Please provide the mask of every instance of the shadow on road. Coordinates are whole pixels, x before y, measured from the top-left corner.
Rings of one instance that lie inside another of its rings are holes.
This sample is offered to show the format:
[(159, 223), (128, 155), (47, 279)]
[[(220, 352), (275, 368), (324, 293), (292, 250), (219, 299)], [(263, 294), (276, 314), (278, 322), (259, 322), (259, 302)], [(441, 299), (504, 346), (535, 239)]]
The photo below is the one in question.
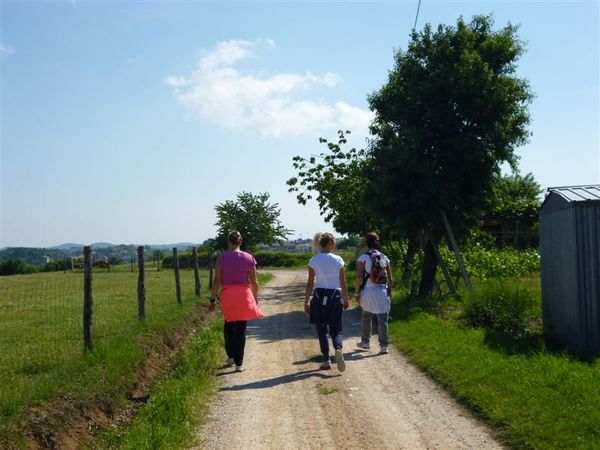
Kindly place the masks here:
[(250, 389), (267, 389), (278, 385), (290, 383), (313, 377), (324, 379), (328, 379), (342, 376), (341, 374), (328, 372), (317, 369), (313, 369), (311, 370), (303, 371), (285, 375), (265, 380), (257, 381), (245, 384), (228, 387), (223, 387), (218, 390), (223, 391), (238, 391)]

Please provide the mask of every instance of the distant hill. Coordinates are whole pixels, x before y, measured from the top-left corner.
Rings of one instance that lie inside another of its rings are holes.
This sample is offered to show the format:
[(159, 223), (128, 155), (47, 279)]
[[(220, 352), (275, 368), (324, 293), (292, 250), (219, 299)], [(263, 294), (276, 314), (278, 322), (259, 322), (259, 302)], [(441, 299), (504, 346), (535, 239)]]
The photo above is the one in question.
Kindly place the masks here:
[[(15, 247), (7, 247), (0, 250), (0, 261), (15, 259), (21, 260), (27, 263), (40, 266), (49, 261), (60, 261), (72, 257), (79, 257), (83, 255), (83, 244), (67, 243), (47, 248)], [(116, 258), (128, 263), (132, 258), (137, 257), (138, 244), (122, 244), (116, 245), (104, 242), (92, 243), (93, 252), (96, 260), (106, 260), (110, 258)], [(175, 246), (180, 251), (185, 251), (197, 244), (189, 242), (181, 242), (183, 243), (145, 245), (147, 258), (151, 258), (152, 252), (159, 250), (165, 254), (169, 254)]]
[(91, 244), (93, 249), (104, 249), (115, 246), (116, 245), (111, 243), (105, 242), (99, 242)]
[(49, 249), (64, 250), (68, 250), (75, 247), (79, 248), (83, 247), (83, 245), (74, 243), (64, 243), (66, 244), (62, 244), (54, 246), (48, 247)]

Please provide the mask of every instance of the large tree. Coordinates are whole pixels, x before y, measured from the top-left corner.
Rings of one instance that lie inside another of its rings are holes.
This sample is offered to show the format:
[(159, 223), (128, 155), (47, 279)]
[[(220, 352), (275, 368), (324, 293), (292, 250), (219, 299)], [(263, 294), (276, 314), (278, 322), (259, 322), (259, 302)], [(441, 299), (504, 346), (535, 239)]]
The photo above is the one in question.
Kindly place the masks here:
[(279, 222), (280, 210), (277, 203), (269, 204), (269, 193), (254, 194), (245, 192), (237, 193), (237, 200), (229, 200), (214, 207), (217, 214), (217, 223), (215, 224), (218, 228), (217, 235), (215, 240), (218, 247), (223, 249), (227, 248), (227, 239), (230, 232), (234, 230), (239, 230), (243, 237), (242, 249), (252, 251), (261, 243), (269, 245), (277, 241), (285, 239), (291, 232)]
[(367, 179), (376, 181), (368, 184), (368, 196), (375, 211), (380, 211), (388, 222), (395, 224), (408, 235), (420, 235), (426, 243), (420, 293), (426, 295), (433, 289), (436, 266), (435, 249), (444, 233), (440, 214), (445, 212), (459, 237), (481, 219), (494, 178), (499, 174), (501, 164), (506, 162), (516, 169), (517, 159), (514, 149), (527, 141), (529, 117), (527, 107), (532, 98), (528, 82), (515, 76), (515, 63), (524, 50), (523, 43), (518, 39), (515, 26), (509, 25), (498, 31), (493, 30), (493, 19), (488, 16), (477, 16), (468, 24), (461, 17), (455, 26), (438, 26), (436, 32), (427, 24), (421, 33), (413, 32), (407, 51), (399, 50), (395, 56), (395, 67), (390, 71), (387, 83), (369, 97), (369, 104), (376, 114), (371, 130), (374, 138), (367, 154), (368, 164)]

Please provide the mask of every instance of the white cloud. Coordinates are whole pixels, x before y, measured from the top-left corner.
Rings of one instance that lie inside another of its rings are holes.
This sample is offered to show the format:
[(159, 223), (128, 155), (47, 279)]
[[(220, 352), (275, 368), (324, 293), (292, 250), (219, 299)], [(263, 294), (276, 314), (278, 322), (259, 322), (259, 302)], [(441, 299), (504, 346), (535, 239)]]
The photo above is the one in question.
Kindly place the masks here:
[(168, 76), (165, 83), (173, 87), (177, 100), (191, 110), (196, 111), (206, 120), (226, 128), (256, 130), (264, 136), (298, 135), (331, 128), (343, 128), (365, 134), (373, 114), (369, 111), (340, 101), (333, 104), (304, 98), (314, 86), (333, 87), (341, 81), (341, 77), (333, 72), (318, 76), (311, 73), (280, 73), (267, 77), (253, 73), (240, 71), (234, 66), (241, 61), (256, 57), (255, 51), (265, 47), (275, 47), (275, 42), (265, 39), (256, 41), (232, 40), (218, 43), (213, 50), (203, 52), (197, 68), (189, 77)]
[(0, 43), (0, 55), (10, 55), (14, 53), (15, 51), (14, 47), (13, 46), (2, 43)]

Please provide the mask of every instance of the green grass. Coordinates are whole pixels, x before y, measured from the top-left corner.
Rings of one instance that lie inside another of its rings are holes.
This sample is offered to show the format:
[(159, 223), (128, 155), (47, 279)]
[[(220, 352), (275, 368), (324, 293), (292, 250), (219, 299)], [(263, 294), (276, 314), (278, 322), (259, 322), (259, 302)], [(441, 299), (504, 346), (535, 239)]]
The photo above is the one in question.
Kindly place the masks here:
[[(592, 362), (583, 362), (564, 354), (553, 353), (546, 349), (539, 335), (517, 340), (493, 331), (466, 327), (459, 320), (449, 318), (451, 314), (440, 314), (444, 306), (410, 302), (396, 297), (391, 315), (394, 319), (390, 324), (390, 337), (393, 343), (415, 363), (448, 389), (458, 399), (480, 415), (499, 431), (500, 438), (513, 447), (547, 449), (561, 448), (582, 449), (600, 448), (600, 358)], [(533, 276), (523, 279), (522, 284), (533, 288), (540, 283)]]
[(138, 449), (161, 449), (184, 448), (194, 443), (195, 430), (202, 421), (207, 410), (208, 400), (214, 391), (215, 381), (214, 373), (224, 356), (222, 348), (222, 321), (218, 320), (196, 334), (189, 345), (177, 355), (177, 362), (171, 372), (160, 381), (153, 389), (148, 403), (142, 407), (132, 424), (126, 429), (116, 429), (104, 430), (99, 434), (97, 446), (103, 448)]
[[(183, 306), (176, 303), (173, 270), (153, 271), (150, 266), (146, 272), (146, 319), (140, 322), (137, 317), (137, 273), (120, 269), (111, 273), (98, 269), (94, 270), (93, 285), (94, 312), (93, 317), (93, 350), (88, 352), (83, 350), (82, 319), (83, 280), (81, 273), (46, 273), (0, 277), (0, 413), (0, 442), (14, 442), (15, 436), (14, 426), (28, 406), (42, 402), (58, 395), (80, 398), (114, 401), (124, 394), (126, 386), (135, 380), (137, 369), (146, 357), (140, 343), (140, 336), (160, 336), (176, 325), (183, 322), (199, 299), (194, 295), (192, 270), (181, 271)], [(209, 295), (206, 273), (202, 272), (203, 293), (201, 302), (205, 302)]]

